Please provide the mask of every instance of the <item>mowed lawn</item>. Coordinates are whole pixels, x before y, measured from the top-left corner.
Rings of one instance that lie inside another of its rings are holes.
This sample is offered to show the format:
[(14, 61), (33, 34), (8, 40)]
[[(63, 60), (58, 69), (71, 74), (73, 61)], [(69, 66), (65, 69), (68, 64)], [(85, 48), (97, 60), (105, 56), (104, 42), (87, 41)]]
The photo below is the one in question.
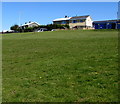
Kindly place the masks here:
[(34, 33), (23, 33), (3, 34), (3, 42), (2, 44), (3, 48), (2, 53), (3, 59), (3, 68), (2, 72), (3, 78), (3, 102), (118, 102), (118, 42), (118, 31), (109, 31), (77, 30), (66, 30), (64, 31), (55, 31), (51, 32), (51, 31), (46, 32)]

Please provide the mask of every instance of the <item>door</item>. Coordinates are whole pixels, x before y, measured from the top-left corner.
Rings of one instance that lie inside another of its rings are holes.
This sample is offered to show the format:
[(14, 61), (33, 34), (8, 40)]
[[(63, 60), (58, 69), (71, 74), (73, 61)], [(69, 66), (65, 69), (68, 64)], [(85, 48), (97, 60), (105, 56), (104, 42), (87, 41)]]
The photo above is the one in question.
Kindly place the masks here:
[(112, 23), (111, 29), (116, 29), (116, 23)]

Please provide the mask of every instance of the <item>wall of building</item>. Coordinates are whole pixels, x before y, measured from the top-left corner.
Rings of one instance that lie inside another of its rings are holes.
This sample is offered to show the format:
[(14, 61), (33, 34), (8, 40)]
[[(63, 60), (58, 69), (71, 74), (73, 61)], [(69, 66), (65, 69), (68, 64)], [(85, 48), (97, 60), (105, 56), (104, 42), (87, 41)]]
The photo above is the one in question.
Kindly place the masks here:
[(84, 22), (86, 22), (86, 26), (93, 27), (93, 22), (90, 16), (87, 18), (86, 17), (86, 21)]
[(120, 29), (120, 23), (117, 23), (117, 29)]
[(85, 26), (85, 22), (79, 22), (77, 23), (69, 23), (70, 28), (72, 28), (76, 26)]
[(106, 29), (106, 23), (95, 23), (94, 26), (95, 29)]
[(120, 29), (120, 23), (116, 23), (118, 22), (116, 19), (116, 22), (106, 22), (108, 21), (100, 23), (99, 22), (97, 23), (93, 23), (95, 29)]
[(30, 24), (29, 23), (28, 27), (32, 27), (39, 26), (38, 24), (34, 23)]

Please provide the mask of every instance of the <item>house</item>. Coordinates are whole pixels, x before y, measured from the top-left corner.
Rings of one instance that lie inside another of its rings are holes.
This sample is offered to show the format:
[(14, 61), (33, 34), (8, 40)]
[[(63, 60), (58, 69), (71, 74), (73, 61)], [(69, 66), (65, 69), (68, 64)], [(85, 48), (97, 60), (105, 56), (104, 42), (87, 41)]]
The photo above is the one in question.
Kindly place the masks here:
[(93, 23), (93, 27), (96, 29), (120, 29), (120, 20), (114, 19), (116, 20), (110, 20), (98, 21), (94, 21)]
[(53, 24), (62, 24), (60, 25), (64, 24), (68, 24), (72, 30), (72, 28), (74, 28), (87, 29), (92, 28), (92, 22), (93, 22), (91, 17), (89, 16), (91, 15), (88, 15), (84, 16), (79, 16), (69, 17), (65, 16), (65, 18), (60, 18), (53, 20)]
[(40, 24), (36, 22), (31, 22), (30, 20), (29, 22), (22, 25), (22, 28), (31, 27), (36, 27), (40, 25)]

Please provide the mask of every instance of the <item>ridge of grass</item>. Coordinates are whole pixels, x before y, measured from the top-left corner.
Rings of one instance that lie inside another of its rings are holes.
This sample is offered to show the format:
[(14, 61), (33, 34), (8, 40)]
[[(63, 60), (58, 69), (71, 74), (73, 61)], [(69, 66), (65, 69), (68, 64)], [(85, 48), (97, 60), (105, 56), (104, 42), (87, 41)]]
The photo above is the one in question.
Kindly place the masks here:
[(59, 31), (34, 33), (8, 34), (3, 34), (3, 51), (2, 49), (3, 57), (2, 55), (3, 68), (2, 73), (3, 71), (3, 102), (118, 102), (118, 42), (118, 31), (92, 31), (70, 30), (66, 31)]

